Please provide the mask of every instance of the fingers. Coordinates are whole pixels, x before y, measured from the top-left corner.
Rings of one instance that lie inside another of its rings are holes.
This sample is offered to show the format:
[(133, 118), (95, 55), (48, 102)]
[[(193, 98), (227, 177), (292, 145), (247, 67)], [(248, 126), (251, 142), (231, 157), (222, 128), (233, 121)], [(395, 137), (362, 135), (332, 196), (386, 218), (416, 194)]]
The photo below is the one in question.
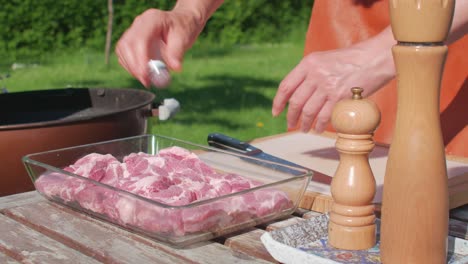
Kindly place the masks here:
[(290, 130), (297, 126), (298, 119), (300, 122), (300, 131), (307, 133), (312, 129), (312, 125), (315, 123), (314, 131), (318, 133), (322, 133), (330, 121), (333, 109), (336, 103), (336, 102), (328, 99), (326, 94), (319, 91), (318, 88), (308, 89), (310, 91), (305, 94), (298, 94), (298, 98), (305, 98), (299, 103), (295, 103), (294, 99), (291, 100), (289, 105), (287, 118), (288, 124), (288, 130)]
[(157, 45), (160, 41), (161, 29), (160, 25), (161, 11), (154, 9), (150, 9), (135, 18), (131, 26), (126, 30), (117, 43), (115, 51), (121, 65), (147, 88), (151, 85), (150, 76), (149, 78), (148, 62), (152, 57), (156, 56), (158, 49)]
[(291, 96), (301, 84), (305, 79), (306, 75), (306, 71), (299, 65), (289, 73), (280, 84), (276, 94), (273, 100), (272, 111), (272, 116), (278, 116), (282, 112), (285, 107)]
[(316, 118), (316, 122), (314, 130), (318, 133), (322, 133), (326, 130), (325, 129), (330, 121), (332, 115), (333, 109), (336, 103), (336, 102), (328, 100), (326, 100), (322, 108)]
[(287, 122), (288, 130), (292, 130), (297, 127), (297, 124), (299, 120), (301, 121), (300, 128), (302, 132), (307, 132), (311, 129), (313, 122), (317, 119), (316, 129), (319, 129), (321, 133), (326, 126), (331, 115), (331, 111), (333, 107), (334, 103), (327, 103), (327, 94), (323, 91), (327, 91), (322, 87), (318, 87), (315, 78), (307, 75), (308, 69), (304, 63), (300, 63), (281, 83), (273, 102), (272, 112), (273, 116), (277, 116), (286, 106), (288, 103)]
[(131, 74), (141, 82), (146, 87), (150, 87), (152, 82), (149, 74), (148, 63), (151, 59), (163, 60), (169, 70), (178, 71), (182, 71), (182, 61), (185, 52), (195, 40), (198, 35), (193, 33), (201, 31), (201, 29), (195, 27), (191, 21), (193, 18), (182, 13), (167, 12), (155, 9), (149, 9), (137, 17), (129, 28), (121, 37), (116, 46), (116, 53), (119, 59), (119, 63)]
[(322, 108), (325, 104), (326, 100), (326, 96), (325, 94), (320, 92), (316, 92), (311, 96), (307, 98), (307, 101), (301, 110), (302, 110), (301, 117), (301, 126), (300, 128), (302, 132), (306, 132), (310, 131), (312, 125), (317, 115), (322, 109)]
[(201, 32), (203, 28), (203, 24), (200, 24), (195, 17), (190, 15), (190, 13), (182, 12), (180, 10), (177, 12), (173, 11), (171, 25), (163, 35), (166, 37), (161, 45), (161, 54), (164, 61), (171, 70), (178, 71), (182, 71), (182, 64), (185, 52), (190, 48), (191, 48)]
[(160, 50), (161, 48), (161, 53), (163, 61), (165, 62), (169, 69), (176, 71), (182, 71), (182, 65), (183, 57), (185, 52), (186, 46), (185, 42), (181, 39), (182, 35), (180, 34), (169, 34), (167, 42), (171, 44), (169, 46), (165, 43), (161, 43)]
[(313, 98), (316, 88), (316, 84), (310, 80), (306, 80), (295, 90), (294, 94), (290, 97), (287, 115), (287, 124), (289, 130), (295, 128), (300, 117), (304, 115), (305, 105), (306, 107), (307, 102)]
[(146, 87), (148, 88), (150, 86), (150, 82), (148, 72), (147, 63), (150, 59), (147, 50), (136, 43), (131, 42), (129, 43), (125, 35), (118, 43), (116, 47), (116, 53), (119, 59), (119, 64), (123, 67)]
[(361, 69), (360, 64), (353, 63), (355, 57), (361, 54), (353, 49), (349, 51), (332, 51), (311, 53), (303, 58), (296, 68), (289, 74), (281, 84), (273, 101), (272, 114), (277, 116), (285, 107), (289, 102), (287, 117), (288, 130), (297, 129), (299, 121), (300, 130), (304, 132), (308, 132), (315, 122), (315, 128), (320, 134), (325, 129), (330, 119), (333, 107), (337, 101), (343, 98), (343, 84), (352, 83), (362, 83), (353, 76), (359, 75), (365, 78), (367, 75), (367, 71), (359, 72)]

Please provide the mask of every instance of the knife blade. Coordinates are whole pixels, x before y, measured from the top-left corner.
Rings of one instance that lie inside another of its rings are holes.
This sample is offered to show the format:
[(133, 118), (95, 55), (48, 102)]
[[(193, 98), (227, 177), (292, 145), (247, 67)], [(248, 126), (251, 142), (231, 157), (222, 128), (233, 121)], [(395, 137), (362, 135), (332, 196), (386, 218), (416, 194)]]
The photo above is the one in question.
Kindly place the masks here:
[[(295, 175), (300, 175), (304, 174), (304, 170), (315, 172), (311, 180), (314, 181), (329, 185), (331, 185), (332, 177), (315, 171), (311, 169), (273, 155), (264, 152), (260, 149), (248, 143), (232, 137), (219, 133), (209, 133), (207, 140), (209, 145), (217, 148), (234, 152), (255, 158), (257, 159), (244, 159), (246, 160), (260, 165)], [(269, 161), (267, 162), (262, 162), (262, 160)], [(297, 168), (301, 170), (295, 170), (294, 168)], [(275, 163), (268, 163), (273, 162)]]

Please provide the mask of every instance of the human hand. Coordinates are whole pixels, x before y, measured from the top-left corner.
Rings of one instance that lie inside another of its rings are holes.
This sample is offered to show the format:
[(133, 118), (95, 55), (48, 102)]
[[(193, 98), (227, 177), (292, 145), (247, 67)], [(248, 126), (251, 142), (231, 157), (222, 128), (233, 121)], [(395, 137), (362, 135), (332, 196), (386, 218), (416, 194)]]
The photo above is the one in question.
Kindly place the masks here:
[(273, 101), (272, 113), (274, 117), (280, 114), (288, 104), (287, 120), (288, 130), (296, 128), (300, 119), (300, 131), (308, 132), (315, 121), (315, 132), (322, 133), (330, 120), (333, 108), (338, 101), (351, 96), (350, 88), (358, 86), (364, 88), (364, 96), (368, 96), (377, 90), (392, 78), (395, 74), (391, 49), (394, 41), (390, 30), (386, 30), (374, 38), (346, 48), (312, 53), (304, 57), (301, 61), (284, 79), (280, 84), (276, 95)]
[(161, 60), (165, 62), (169, 70), (181, 71), (184, 53), (191, 47), (203, 28), (204, 23), (188, 9), (175, 9), (171, 11), (164, 11), (156, 9), (148, 9), (136, 18), (119, 40), (116, 46), (116, 52), (120, 64), (146, 87), (151, 86), (151, 80), (149, 75), (148, 62), (152, 59)]

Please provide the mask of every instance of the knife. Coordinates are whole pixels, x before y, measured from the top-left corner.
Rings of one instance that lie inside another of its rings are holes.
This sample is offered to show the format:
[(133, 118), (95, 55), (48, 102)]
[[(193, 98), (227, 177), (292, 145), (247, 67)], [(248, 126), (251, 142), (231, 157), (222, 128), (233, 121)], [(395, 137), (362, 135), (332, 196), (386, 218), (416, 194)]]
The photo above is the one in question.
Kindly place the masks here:
[[(217, 148), (234, 152), (255, 158), (257, 159), (244, 159), (246, 160), (260, 165), (295, 175), (304, 175), (304, 170), (315, 172), (311, 180), (329, 185), (331, 185), (332, 177), (328, 176), (287, 160), (280, 158), (264, 152), (260, 149), (255, 147), (250, 144), (220, 133), (210, 133), (207, 140), (209, 145)], [(263, 162), (260, 160), (265, 160), (269, 162)], [(297, 168), (301, 170), (295, 170), (294, 168)], [(273, 162), (275, 163), (268, 163)]]

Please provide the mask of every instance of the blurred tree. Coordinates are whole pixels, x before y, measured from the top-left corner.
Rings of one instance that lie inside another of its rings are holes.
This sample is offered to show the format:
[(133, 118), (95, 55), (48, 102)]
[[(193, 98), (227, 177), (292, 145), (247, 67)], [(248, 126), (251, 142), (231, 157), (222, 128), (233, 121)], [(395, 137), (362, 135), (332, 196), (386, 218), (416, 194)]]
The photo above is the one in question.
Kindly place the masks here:
[(108, 65), (109, 65), (109, 60), (111, 47), (112, 39), (113, 18), (114, 13), (113, 8), (113, 0), (108, 0), (107, 2), (109, 3), (107, 4), (108, 10), (108, 15), (107, 32), (106, 36), (105, 55), (105, 64)]

